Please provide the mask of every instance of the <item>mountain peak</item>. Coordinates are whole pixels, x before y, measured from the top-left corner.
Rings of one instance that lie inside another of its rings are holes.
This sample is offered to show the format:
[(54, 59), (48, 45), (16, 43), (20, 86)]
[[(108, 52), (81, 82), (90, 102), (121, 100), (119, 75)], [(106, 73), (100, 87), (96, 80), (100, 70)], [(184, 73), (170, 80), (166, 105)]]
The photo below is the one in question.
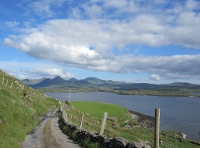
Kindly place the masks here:
[(61, 77), (60, 76), (56, 76), (56, 77), (51, 80), (51, 81), (55, 83), (60, 82), (65, 82), (67, 80), (65, 80)]
[(87, 78), (83, 79), (85, 80), (101, 80), (99, 78), (95, 77), (89, 77)]
[(64, 79), (62, 77), (58, 76), (57, 76), (52, 79)]
[(96, 77), (89, 77), (83, 80), (92, 84), (103, 84), (107, 81), (103, 80), (102, 80)]
[(68, 81), (72, 82), (77, 81), (78, 81), (78, 80), (74, 78), (70, 78)]

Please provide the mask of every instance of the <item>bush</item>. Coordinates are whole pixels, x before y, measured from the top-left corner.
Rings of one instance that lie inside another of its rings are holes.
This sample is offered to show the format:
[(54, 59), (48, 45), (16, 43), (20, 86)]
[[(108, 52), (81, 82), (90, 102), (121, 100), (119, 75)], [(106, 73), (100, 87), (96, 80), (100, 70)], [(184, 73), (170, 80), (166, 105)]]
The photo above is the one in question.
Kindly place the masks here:
[(71, 106), (70, 102), (66, 100), (65, 103), (69, 106)]

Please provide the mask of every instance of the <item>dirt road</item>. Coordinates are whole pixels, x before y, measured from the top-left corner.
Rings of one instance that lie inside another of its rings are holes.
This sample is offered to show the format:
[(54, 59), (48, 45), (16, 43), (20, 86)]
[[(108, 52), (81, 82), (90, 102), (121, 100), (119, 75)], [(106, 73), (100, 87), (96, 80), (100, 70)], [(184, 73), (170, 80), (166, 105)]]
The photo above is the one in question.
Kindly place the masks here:
[(57, 110), (55, 110), (52, 114), (50, 109), (41, 119), (39, 124), (30, 134), (26, 136), (25, 140), (22, 144), (22, 148), (80, 148), (80, 146), (76, 144), (65, 135), (62, 132), (59, 128), (58, 121), (58, 117)]

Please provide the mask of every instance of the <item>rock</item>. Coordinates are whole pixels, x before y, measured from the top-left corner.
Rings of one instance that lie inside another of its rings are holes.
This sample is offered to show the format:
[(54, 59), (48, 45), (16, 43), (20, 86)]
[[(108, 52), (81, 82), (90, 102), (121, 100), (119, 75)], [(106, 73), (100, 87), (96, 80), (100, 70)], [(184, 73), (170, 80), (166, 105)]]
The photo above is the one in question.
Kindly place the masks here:
[(160, 139), (159, 142), (162, 146), (163, 142), (162, 139), (161, 141)]
[(122, 138), (118, 137), (114, 137), (112, 141), (113, 145), (117, 148), (119, 147), (120, 148), (125, 148), (127, 144), (129, 141), (126, 140)]
[(187, 135), (183, 133), (181, 133), (183, 139), (186, 139), (187, 137)]
[(129, 125), (124, 125), (125, 128), (131, 128), (131, 126)]
[(0, 124), (3, 124), (3, 122), (0, 118)]
[(136, 143), (135, 146), (135, 148), (152, 148), (144, 142), (139, 142), (141, 143)]
[(135, 143), (133, 142), (128, 142), (125, 148), (135, 148)]
[(135, 146), (135, 148), (143, 148), (141, 144), (142, 143), (136, 143)]

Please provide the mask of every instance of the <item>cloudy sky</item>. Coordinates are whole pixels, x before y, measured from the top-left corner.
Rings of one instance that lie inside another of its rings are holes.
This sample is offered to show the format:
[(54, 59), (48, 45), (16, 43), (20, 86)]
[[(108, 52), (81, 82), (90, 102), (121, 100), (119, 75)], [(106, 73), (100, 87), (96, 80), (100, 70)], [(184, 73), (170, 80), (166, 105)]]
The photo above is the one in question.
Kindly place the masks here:
[(157, 83), (188, 82), (200, 84), (200, 1), (198, 0), (131, 0), (5, 0), (0, 2), (0, 69), (1, 69), (20, 79), (31, 78), (53, 77), (58, 75), (66, 79), (73, 77), (79, 79), (83, 79), (87, 77), (97, 77), (101, 79), (140, 83)]

